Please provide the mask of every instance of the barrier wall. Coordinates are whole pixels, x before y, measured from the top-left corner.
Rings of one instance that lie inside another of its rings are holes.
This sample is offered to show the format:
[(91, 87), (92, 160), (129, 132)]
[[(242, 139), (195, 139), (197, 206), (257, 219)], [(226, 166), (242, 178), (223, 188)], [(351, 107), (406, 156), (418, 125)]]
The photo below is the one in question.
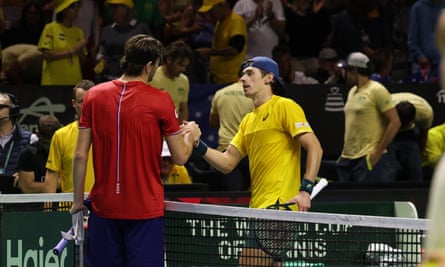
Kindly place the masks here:
[[(289, 87), (289, 95), (298, 102), (303, 108), (309, 121), (323, 146), (325, 159), (336, 159), (341, 151), (343, 143), (344, 121), (343, 105), (349, 88), (343, 85), (339, 86), (315, 85), (293, 85)], [(62, 123), (66, 124), (73, 120), (75, 114), (71, 104), (72, 94), (72, 87), (45, 87), (29, 85), (25, 86), (13, 86), (3, 85), (2, 90), (12, 93), (17, 97), (22, 108), (19, 119), (23, 127), (32, 130), (36, 129), (38, 117), (44, 114), (51, 114), (57, 116)], [(196, 120), (200, 125), (203, 139), (212, 147), (217, 147), (217, 131), (209, 126), (208, 120), (211, 100), (215, 93), (222, 85), (192, 84), (189, 99), (190, 120)], [(445, 122), (445, 90), (440, 90), (436, 84), (392, 84), (387, 86), (391, 93), (402, 92), (409, 92), (414, 93), (426, 99), (432, 106), (435, 113), (433, 125)]]

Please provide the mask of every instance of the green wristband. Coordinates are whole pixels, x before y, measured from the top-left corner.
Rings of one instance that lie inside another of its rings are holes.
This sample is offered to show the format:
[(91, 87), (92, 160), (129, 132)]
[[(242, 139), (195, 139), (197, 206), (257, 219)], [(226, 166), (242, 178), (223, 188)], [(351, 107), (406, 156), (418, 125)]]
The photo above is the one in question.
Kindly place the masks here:
[(310, 194), (311, 194), (314, 186), (314, 182), (312, 182), (312, 181), (305, 178), (302, 181), (299, 191), (304, 191)]
[(195, 153), (196, 153), (201, 156), (204, 156), (206, 153), (208, 149), (208, 148), (207, 144), (200, 139), (198, 145), (198, 146), (193, 149)]

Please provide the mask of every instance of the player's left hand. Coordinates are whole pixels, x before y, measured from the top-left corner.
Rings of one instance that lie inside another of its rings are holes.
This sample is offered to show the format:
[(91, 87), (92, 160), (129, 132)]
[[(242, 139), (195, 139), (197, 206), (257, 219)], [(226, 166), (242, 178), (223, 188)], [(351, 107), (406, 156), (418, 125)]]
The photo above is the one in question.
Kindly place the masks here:
[(311, 203), (310, 194), (304, 191), (301, 191), (300, 193), (293, 198), (288, 201), (287, 203), (295, 203), (298, 205), (299, 209), (299, 211), (307, 211), (310, 209), (311, 205)]

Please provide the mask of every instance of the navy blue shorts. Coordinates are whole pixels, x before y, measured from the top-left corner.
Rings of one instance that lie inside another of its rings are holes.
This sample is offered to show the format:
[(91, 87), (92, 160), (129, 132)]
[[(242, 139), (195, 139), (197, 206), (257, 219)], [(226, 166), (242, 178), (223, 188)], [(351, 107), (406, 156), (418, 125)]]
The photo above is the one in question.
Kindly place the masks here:
[(88, 222), (88, 235), (87, 233), (85, 260), (89, 267), (141, 267), (145, 266), (164, 267), (164, 217), (145, 220), (131, 220), (107, 219), (99, 217), (90, 210)]

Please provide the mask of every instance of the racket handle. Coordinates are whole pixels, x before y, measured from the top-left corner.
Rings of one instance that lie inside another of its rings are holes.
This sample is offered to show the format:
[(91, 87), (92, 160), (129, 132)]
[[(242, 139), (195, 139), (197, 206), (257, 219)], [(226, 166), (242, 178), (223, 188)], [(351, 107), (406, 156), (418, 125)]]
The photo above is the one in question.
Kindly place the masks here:
[(320, 191), (328, 185), (328, 183), (327, 179), (323, 178), (321, 178), (317, 184), (314, 187), (310, 197), (312, 199), (316, 196), (317, 196)]
[[(61, 253), (64, 249), (68, 243), (68, 240), (62, 237), (60, 241), (58, 243), (53, 249), (53, 253), (56, 255), (60, 255)], [(69, 228), (71, 229), (68, 232), (68, 234), (73, 234), (73, 228)]]

